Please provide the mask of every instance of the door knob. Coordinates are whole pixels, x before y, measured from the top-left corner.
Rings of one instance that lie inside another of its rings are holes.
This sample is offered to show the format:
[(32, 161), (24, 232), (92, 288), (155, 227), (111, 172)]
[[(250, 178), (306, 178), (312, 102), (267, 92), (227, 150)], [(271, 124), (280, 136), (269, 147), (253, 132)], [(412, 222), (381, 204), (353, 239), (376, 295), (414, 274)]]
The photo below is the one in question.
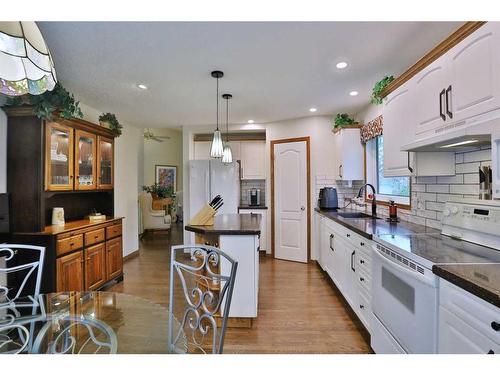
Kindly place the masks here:
[(300, 211), (302, 211), (306, 210), (305, 209), (304, 205), (303, 207), (302, 205), (300, 209), (302, 210)]

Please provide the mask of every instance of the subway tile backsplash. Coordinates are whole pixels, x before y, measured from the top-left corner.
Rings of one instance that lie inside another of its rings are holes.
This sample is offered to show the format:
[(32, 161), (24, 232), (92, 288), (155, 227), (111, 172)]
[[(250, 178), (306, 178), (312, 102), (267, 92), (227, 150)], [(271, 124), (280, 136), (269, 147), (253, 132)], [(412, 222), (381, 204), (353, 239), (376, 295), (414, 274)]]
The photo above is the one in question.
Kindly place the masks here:
[(245, 205), (249, 204), (249, 191), (254, 188), (260, 189), (260, 204), (265, 206), (266, 198), (266, 180), (262, 179), (263, 180), (241, 180), (240, 187), (240, 205)]
[[(445, 202), (451, 199), (465, 197), (478, 198), (479, 190), (479, 166), (491, 165), (491, 148), (482, 148), (477, 150), (461, 153), (456, 153), (456, 176), (428, 177), (412, 177), (411, 192), (411, 210), (398, 209), (398, 216), (402, 220), (434, 228), (441, 229), (441, 220)], [(339, 206), (343, 206), (345, 197), (354, 197), (363, 181), (353, 181), (352, 187), (348, 187), (346, 181), (337, 181), (332, 177), (317, 175), (315, 180), (316, 186), (315, 192), (317, 198), (321, 187), (329, 186), (337, 188), (339, 199)], [(385, 206), (378, 205), (379, 214), (387, 216), (389, 209)], [(357, 209), (368, 211), (369, 207)]]

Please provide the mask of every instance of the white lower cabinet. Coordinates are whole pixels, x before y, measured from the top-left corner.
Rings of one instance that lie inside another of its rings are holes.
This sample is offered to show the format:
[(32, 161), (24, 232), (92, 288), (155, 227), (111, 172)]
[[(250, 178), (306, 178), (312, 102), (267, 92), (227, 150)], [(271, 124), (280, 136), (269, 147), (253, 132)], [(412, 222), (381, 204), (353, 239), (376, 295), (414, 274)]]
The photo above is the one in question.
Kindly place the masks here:
[(267, 229), (268, 231), (268, 214), (267, 209), (238, 209), (239, 213), (246, 214), (261, 215), (261, 223), (260, 246), (260, 251), (270, 251), (271, 247), (270, 248), (270, 243), (268, 240)]
[(438, 338), (438, 353), (449, 354), (500, 354), (500, 309), (482, 300), (468, 292), (440, 278), (439, 298), (440, 302), (439, 309), (439, 319), (438, 323), (439, 327)]
[(351, 307), (368, 331), (370, 331), (371, 319), (371, 305), (370, 301), (371, 297), (371, 241), (367, 240), (342, 226), (327, 218), (323, 217), (321, 220), (317, 220), (320, 224), (319, 234), (320, 238), (318, 242), (319, 250), (318, 262), (323, 269), (330, 277)]

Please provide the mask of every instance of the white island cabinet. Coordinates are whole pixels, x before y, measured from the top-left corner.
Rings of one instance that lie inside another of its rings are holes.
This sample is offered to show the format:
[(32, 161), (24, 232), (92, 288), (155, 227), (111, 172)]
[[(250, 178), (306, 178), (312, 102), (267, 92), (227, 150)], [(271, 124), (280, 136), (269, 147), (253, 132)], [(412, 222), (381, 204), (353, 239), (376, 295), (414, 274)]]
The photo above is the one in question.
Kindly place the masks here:
[[(206, 226), (186, 225), (185, 230), (195, 232), (195, 244), (209, 244), (218, 248), (238, 263), (228, 320), (228, 327), (243, 327), (250, 328), (252, 324), (252, 319), (256, 318), (258, 313), (259, 283), (259, 238), (261, 230), (261, 215), (241, 214), (224, 214), (215, 216), (213, 225)], [(221, 264), (221, 275), (230, 275), (230, 263), (223, 260)]]

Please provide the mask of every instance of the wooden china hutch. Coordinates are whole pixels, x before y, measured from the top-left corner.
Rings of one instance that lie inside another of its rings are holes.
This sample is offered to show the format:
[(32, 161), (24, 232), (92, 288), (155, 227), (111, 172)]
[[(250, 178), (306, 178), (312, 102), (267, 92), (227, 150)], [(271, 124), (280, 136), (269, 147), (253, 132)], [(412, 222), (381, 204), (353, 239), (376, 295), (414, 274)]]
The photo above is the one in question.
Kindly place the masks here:
[[(8, 116), (7, 145), (7, 191), (10, 195), (10, 242), (46, 246), (46, 252), (41, 292), (97, 290), (113, 281), (123, 280), (122, 261), (122, 218), (114, 217), (114, 133), (107, 128), (79, 119), (64, 119), (56, 116), (50, 121), (38, 119), (29, 106), (4, 108)], [(65, 225), (51, 225), (53, 207), (63, 207), (65, 220)], [(86, 217), (94, 211), (106, 215), (106, 219), (92, 222)], [(17, 254), (20, 262), (29, 261), (29, 255)]]

